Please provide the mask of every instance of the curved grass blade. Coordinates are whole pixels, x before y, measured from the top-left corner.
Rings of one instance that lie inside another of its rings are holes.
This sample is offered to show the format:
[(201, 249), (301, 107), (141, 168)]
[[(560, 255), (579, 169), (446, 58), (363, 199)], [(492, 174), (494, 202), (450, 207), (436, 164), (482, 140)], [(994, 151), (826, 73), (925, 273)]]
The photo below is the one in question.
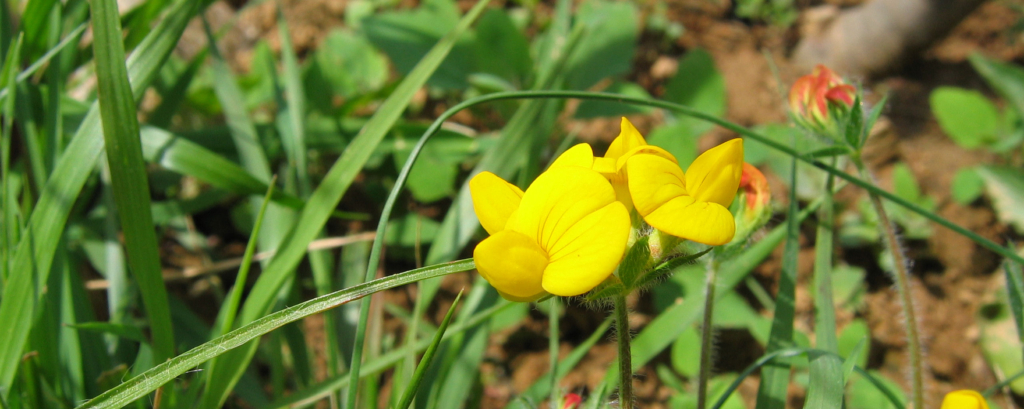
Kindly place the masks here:
[[(345, 153), (359, 146), (360, 137), (373, 134), (375, 141), (371, 147), (377, 145), (385, 132), (400, 116), (401, 110), (394, 109), (400, 106), (404, 109), (414, 92), (427, 81), (453, 47), (459, 37), (482, 12), (488, 4), (489, 0), (479, 0), (476, 5), (466, 13), (455, 28), (443, 37), (428, 54), (424, 56), (409, 75), (398, 87), (352, 143)], [(348, 394), (347, 407), (355, 407), (357, 396), (356, 390), (362, 358), (363, 341), (368, 318), (370, 300), (366, 299), (360, 303), (360, 319), (356, 329), (355, 342), (350, 368), (350, 383), (353, 393)], [(373, 243), (364, 282), (369, 280), (376, 272), (380, 257), (388, 216), (380, 218), (377, 230), (378, 236)], [(383, 214), (390, 215), (390, 211), (398, 197), (398, 192), (403, 188), (412, 164), (421, 151), (414, 148), (386, 202)], [(394, 106), (388, 106), (397, 95), (400, 99), (395, 100)], [(379, 125), (387, 125), (378, 130)], [(374, 121), (380, 116), (379, 123)], [(367, 149), (366, 158), (371, 149)]]
[[(56, 45), (27, 68), (17, 75), (16, 80), (19, 84), (26, 80), (58, 54), (68, 45), (73, 43), (89, 26), (84, 22), (71, 32)], [(4, 100), (10, 92), (6, 88), (0, 91), (0, 101)]]
[(252, 232), (243, 255), (242, 262), (235, 280), (235, 284), (232, 289), (228, 299), (222, 308), (226, 311), (220, 327), (214, 334), (218, 336), (227, 333), (233, 327), (238, 308), (252, 262), (256, 247), (257, 239), (259, 235), (267, 208), (274, 191), (274, 183), (277, 178), (272, 178), (255, 220)]
[[(458, 26), (435, 46), (397, 87), (353, 140), (325, 176), (324, 180), (311, 195), (294, 228), (254, 286), (243, 307), (240, 323), (250, 322), (266, 314), (270, 309), (278, 291), (305, 254), (305, 248), (320, 232), (334, 208), (388, 131), (398, 119), (416, 91), (420, 89), (454, 45), (458, 37), (484, 8), (487, 0), (483, 0), (465, 16)], [(204, 396), (204, 407), (219, 407), (255, 352), (255, 343), (218, 359), (230, 362), (220, 367), (228, 369), (230, 373), (210, 373), (214, 378), (216, 398), (209, 400)], [(379, 252), (379, 239), (376, 252), (371, 254), (370, 262), (374, 266), (368, 270), (375, 273)], [(363, 339), (357, 329), (355, 355), (361, 352)], [(382, 234), (387, 221), (384, 217), (378, 231)]]
[(426, 267), (397, 274), (362, 284), (304, 302), (253, 321), (235, 330), (214, 339), (157, 366), (131, 379), (79, 406), (78, 409), (95, 408), (119, 408), (145, 395), (178, 376), (204, 362), (254, 340), (271, 331), (284, 325), (374, 293), (425, 279), (442, 276), (474, 269), (475, 265), (472, 260), (462, 260), (454, 262)]
[[(799, 245), (799, 229), (800, 221), (796, 216), (798, 212), (797, 185), (797, 159), (791, 158), (791, 172), (789, 206), (787, 214), (786, 237), (781, 270), (775, 304), (774, 315), (766, 351), (770, 353), (793, 343), (795, 307), (795, 298)], [(785, 409), (791, 366), (788, 362), (775, 362), (762, 369), (756, 404), (756, 409)]]
[(399, 403), (395, 408), (402, 409), (409, 408), (415, 396), (422, 378), (430, 364), (436, 351), (442, 340), (443, 336), (447, 329), (451, 318), (464, 292), (460, 291), (456, 297), (441, 323), (435, 335), (426, 350), (417, 367), (411, 380), (407, 386)]
[[(72, 207), (90, 173), (84, 170), (93, 168), (103, 148), (98, 105), (94, 104), (55, 167), (35, 206), (14, 258), (13, 271), (17, 271), (5, 285), (0, 303), (0, 316), (4, 317), (6, 330), (12, 335), (0, 338), (0, 400), (9, 392), (22, 353), (35, 307), (35, 282), (46, 282), (58, 243)], [(158, 24), (128, 59), (128, 71), (134, 98), (139, 98), (155, 77), (160, 66), (173, 50), (189, 20), (199, 10), (200, 0), (185, 0), (175, 5), (164, 20)]]
[[(326, 397), (335, 391), (348, 386), (349, 382), (348, 373), (328, 377), (327, 379), (304, 390), (298, 391), (267, 406), (267, 408), (294, 408), (307, 406)], [(364, 378), (378, 374), (397, 364), (409, 355), (426, 349), (431, 340), (423, 339), (412, 345), (406, 345), (382, 355), (373, 360), (368, 362), (359, 378)], [(463, 323), (456, 322), (446, 332), (443, 339), (447, 340), (458, 334), (476, 327), (487, 322), (494, 316), (512, 307), (515, 303), (506, 301), (502, 301), (496, 305), (472, 316)]]
[[(819, 350), (803, 348), (784, 348), (763, 356), (745, 369), (729, 386), (718, 400), (710, 409), (721, 409), (730, 395), (738, 389), (741, 383), (755, 371), (776, 359), (791, 358), (807, 353), (815, 352), (823, 354), (831, 354), (828, 352)], [(868, 379), (897, 409), (905, 409), (903, 401), (870, 373), (859, 367), (855, 367), (856, 372)]]
[(639, 98), (618, 94), (578, 91), (514, 91), (489, 94), (467, 100), (451, 108), (440, 117), (446, 120), (460, 110), (483, 103), (497, 101), (514, 99), (567, 98), (610, 101), (661, 108), (709, 122), (761, 143), (773, 149), (811, 165), (909, 210), (923, 216), (936, 223), (970, 239), (982, 247), (1024, 266), (1024, 257), (1000, 245), (946, 219), (939, 215), (855, 176), (800, 153), (765, 136), (742, 126), (707, 113), (682, 105), (664, 101)]
[(117, 3), (113, 0), (93, 0), (91, 4), (94, 38), (93, 48), (96, 62), (98, 99), (115, 203), (121, 222), (129, 264), (137, 282), (150, 324), (155, 362), (162, 362), (174, 355), (174, 337), (166, 291), (162, 277), (157, 240), (151, 213), (148, 177), (143, 159), (135, 104), (125, 65), (125, 54)]
[[(822, 197), (824, 201), (818, 212), (818, 225), (815, 238), (815, 262), (814, 266), (815, 300), (815, 334), (818, 349), (834, 353), (838, 353), (838, 343), (836, 337), (836, 328), (831, 276), (833, 260), (833, 193), (834, 177), (828, 174), (826, 182), (826, 194)], [(844, 369), (841, 360), (834, 355), (810, 353), (809, 357), (810, 361), (810, 378), (807, 397), (804, 405), (804, 409), (841, 409), (843, 405), (844, 385)]]

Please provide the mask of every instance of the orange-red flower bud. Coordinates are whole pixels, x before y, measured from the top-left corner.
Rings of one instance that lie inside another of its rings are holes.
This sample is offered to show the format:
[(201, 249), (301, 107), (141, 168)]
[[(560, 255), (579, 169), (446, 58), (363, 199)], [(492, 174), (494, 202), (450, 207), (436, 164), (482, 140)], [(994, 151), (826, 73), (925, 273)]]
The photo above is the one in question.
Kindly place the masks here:
[(744, 162), (739, 188), (745, 196), (745, 216), (749, 218), (756, 218), (758, 213), (764, 210), (770, 200), (770, 191), (767, 180), (758, 168), (748, 163)]
[(569, 393), (564, 396), (563, 405), (562, 403), (561, 409), (576, 409), (581, 402), (582, 404), (582, 399), (580, 395), (573, 393)]
[(790, 107), (797, 120), (806, 126), (819, 129), (827, 127), (831, 122), (829, 115), (829, 103), (845, 109), (851, 106), (855, 102), (856, 88), (846, 82), (833, 71), (822, 65), (817, 65), (811, 74), (801, 77), (794, 83), (789, 95), (789, 101)]

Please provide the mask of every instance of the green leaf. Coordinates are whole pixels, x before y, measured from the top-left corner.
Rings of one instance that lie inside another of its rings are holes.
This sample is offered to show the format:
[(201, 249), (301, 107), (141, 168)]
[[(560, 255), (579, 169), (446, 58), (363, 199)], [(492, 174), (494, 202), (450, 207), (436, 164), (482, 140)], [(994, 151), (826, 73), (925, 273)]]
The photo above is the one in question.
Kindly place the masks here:
[(671, 361), (673, 369), (677, 372), (691, 379), (696, 379), (699, 373), (699, 368), (701, 349), (701, 336), (695, 327), (691, 326), (683, 331), (673, 343), (671, 351)]
[(443, 276), (459, 272), (472, 270), (475, 266), (471, 259), (427, 267), (389, 276), (342, 290), (304, 302), (261, 318), (203, 344), (154, 367), (146, 372), (134, 377), (79, 406), (79, 409), (119, 408), (145, 395), (209, 359), (226, 353), (284, 325), (330, 309), (377, 292), (430, 278)]
[[(601, 117), (615, 117), (650, 112), (650, 109), (646, 107), (604, 101), (584, 100), (579, 105), (575, 113), (575, 117), (581, 119), (587, 119)], [(638, 85), (633, 83), (620, 81), (616, 81), (603, 90), (603, 92), (626, 95), (638, 98), (651, 98), (647, 91)]]
[(1020, 232), (1024, 232), (1024, 206), (1020, 206), (1024, 201), (1024, 169), (1014, 167), (993, 165), (991, 166), (983, 166), (976, 168), (978, 174), (984, 181), (988, 195), (992, 201), (993, 206), (1000, 221), (1012, 225)]
[(999, 113), (993, 104), (984, 96), (976, 91), (950, 87), (940, 87), (933, 91), (930, 97), (930, 103), (934, 114), (943, 130), (959, 145), (967, 149), (974, 149), (993, 142), (996, 138), (1000, 122)]
[[(724, 78), (717, 69), (713, 59), (707, 51), (700, 48), (689, 51), (679, 63), (677, 74), (669, 81), (663, 99), (685, 105), (712, 115), (721, 116), (724, 112), (726, 105), (726, 94)], [(701, 124), (709, 129), (711, 124)], [(696, 134), (705, 132), (701, 131)]]
[(135, 103), (126, 68), (120, 20), (116, 0), (96, 0), (91, 3), (95, 41), (93, 47), (96, 62), (98, 97), (108, 164), (111, 176), (114, 197), (121, 223), (130, 270), (138, 283), (143, 302), (148, 316), (153, 339), (154, 360), (159, 363), (173, 356), (175, 344), (166, 291), (163, 279), (157, 240), (151, 213), (149, 184), (142, 152)]
[(860, 367), (866, 367), (868, 358), (869, 344), (861, 341), (866, 339), (870, 339), (870, 330), (866, 322), (862, 319), (857, 318), (847, 324), (839, 334), (837, 341), (839, 355), (849, 359), (856, 358), (854, 364)]
[[(362, 20), (362, 28), (368, 39), (378, 48), (388, 55), (400, 73), (409, 74), (440, 39), (455, 28), (459, 20), (458, 9), (453, 0), (425, 0), (418, 9), (379, 13)], [(475, 58), (469, 36), (460, 36), (452, 46), (449, 54), (429, 79), (428, 84), (437, 87), (452, 89), (466, 89), (468, 75), (474, 71)]]
[(1024, 70), (1016, 66), (988, 58), (980, 54), (974, 54), (969, 57), (969, 60), (977, 72), (987, 81), (990, 86), (1006, 99), (1009, 104), (1014, 107), (1019, 117), (1024, 118)]
[(602, 79), (627, 73), (632, 67), (632, 60), (639, 32), (636, 6), (631, 2), (591, 1), (582, 3), (576, 11), (576, 25), (582, 24), (585, 28), (585, 33), (579, 44), (566, 61), (566, 83), (569, 89), (588, 89)]
[(887, 390), (889, 395), (895, 396), (900, 399), (900, 402), (905, 404), (906, 400), (899, 385), (888, 379), (880, 373), (876, 371), (870, 371), (866, 373), (872, 374), (874, 380), (879, 382), (879, 386), (874, 384), (867, 378), (858, 378), (850, 383), (847, 394), (848, 399), (847, 404), (847, 409), (901, 409), (903, 408), (893, 405), (886, 393), (878, 388), (881, 387)]
[(119, 337), (141, 343), (148, 343), (146, 337), (138, 327), (131, 325), (106, 322), (84, 322), (79, 324), (69, 325), (69, 327), (80, 330), (99, 332), (112, 334)]
[(318, 49), (317, 62), (321, 67), (330, 70), (325, 72), (332, 83), (342, 96), (350, 96), (381, 88), (387, 80), (387, 63), (385, 57), (374, 49), (368, 40), (363, 36), (340, 30), (334, 30), (325, 38), (322, 46)]
[(494, 74), (520, 87), (525, 84), (533, 66), (528, 41), (522, 32), (515, 25), (505, 10), (497, 8), (493, 8), (486, 11), (481, 17), (476, 30), (475, 44), (476, 67), (479, 72)]
[(975, 201), (984, 191), (985, 181), (974, 168), (961, 168), (955, 173), (951, 186), (951, 197), (962, 205), (967, 205)]

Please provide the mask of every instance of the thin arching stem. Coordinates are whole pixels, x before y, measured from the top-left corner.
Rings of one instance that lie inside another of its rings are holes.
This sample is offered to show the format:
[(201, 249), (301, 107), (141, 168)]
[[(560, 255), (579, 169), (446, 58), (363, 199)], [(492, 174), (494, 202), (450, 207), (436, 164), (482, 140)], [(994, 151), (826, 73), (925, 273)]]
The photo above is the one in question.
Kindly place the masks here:
[[(877, 214), (879, 227), (882, 233), (886, 245), (893, 259), (893, 276), (902, 307), (902, 311), (906, 320), (905, 324), (911, 373), (911, 384), (913, 408), (924, 408), (922, 355), (916, 315), (910, 287), (910, 277), (908, 269), (909, 264), (899, 242), (895, 229), (878, 195), (868, 192), (874, 210)], [(852, 159), (864, 180), (872, 181), (873, 177), (860, 158), (854, 155)]]

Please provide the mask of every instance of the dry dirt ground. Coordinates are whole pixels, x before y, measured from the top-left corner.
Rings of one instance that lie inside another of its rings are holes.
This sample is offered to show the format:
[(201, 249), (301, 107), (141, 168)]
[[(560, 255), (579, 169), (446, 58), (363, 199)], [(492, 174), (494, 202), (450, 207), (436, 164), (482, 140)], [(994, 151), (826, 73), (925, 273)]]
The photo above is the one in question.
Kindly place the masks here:
[[(950, 199), (950, 184), (957, 169), (991, 160), (985, 153), (963, 151), (941, 132), (928, 107), (928, 95), (936, 86), (955, 85), (993, 94), (966, 62), (966, 56), (975, 51), (1006, 61), (1022, 61), (1024, 41), (1008, 30), (1023, 17), (1005, 4), (990, 1), (965, 19), (951, 34), (888, 78), (856, 79), (864, 84), (869, 101), (891, 96), (882, 126), (870, 142), (868, 161), (884, 187), (893, 163), (906, 162), (925, 193), (937, 199), (939, 215), (1000, 243), (1014, 233), (998, 222), (985, 199), (965, 207)], [(680, 56), (697, 46), (709, 51), (725, 78), (728, 98), (727, 118), (744, 126), (786, 121), (785, 103), (778, 92), (803, 73), (791, 69), (787, 56), (801, 36), (801, 23), (785, 28), (738, 19), (729, 0), (669, 0), (668, 17), (683, 24), (686, 32), (676, 43), (665, 46), (660, 39), (642, 34), (630, 79), (647, 88), (655, 96), (660, 95)], [(984, 389), (998, 381), (978, 348), (979, 330), (976, 319), (979, 309), (1002, 284), (997, 270), (999, 258), (952, 232), (933, 225), (934, 233), (926, 240), (907, 242), (908, 252), (914, 260), (913, 288), (926, 337), (930, 403), (936, 407), (943, 393), (959, 388)], [(545, 316), (535, 311), (523, 325), (493, 336), (481, 375), (491, 383), (485, 387), (484, 408), (500, 408), (547, 369), (547, 324)], [(906, 352), (900, 308), (890, 281), (878, 266), (871, 251), (852, 249), (839, 254), (846, 262), (867, 268), (870, 287), (863, 312), (857, 313), (869, 323), (871, 334), (870, 367), (905, 385)], [(315, 48), (329, 29), (344, 22), (344, 0), (283, 0), (284, 9), (298, 53)], [(236, 69), (247, 70), (251, 46), (262, 37), (278, 50), (274, 2), (268, 2), (241, 12), (236, 28), (224, 39)], [(592, 350), (561, 384), (566, 390), (579, 392), (594, 388), (615, 356), (615, 347), (606, 341)], [(719, 350), (733, 357), (719, 361), (718, 370), (737, 370), (754, 361), (762, 351), (748, 334), (727, 331), (719, 336)], [(563, 333), (562, 353), (567, 353), (598, 326), (604, 314), (571, 305), (560, 326)], [(809, 329), (813, 322), (812, 301), (806, 292), (811, 276), (813, 228), (805, 228), (799, 275), (797, 325)], [(636, 375), (637, 395), (643, 407), (664, 407), (670, 391), (647, 366)], [(586, 124), (584, 133), (595, 139), (610, 140), (618, 131), (617, 120), (595, 120)], [(774, 291), (779, 264), (778, 253), (756, 271), (756, 278), (770, 291)], [(214, 23), (228, 21), (240, 4), (219, 2), (207, 12)], [(634, 332), (654, 315), (646, 298), (635, 300)], [(733, 136), (724, 130), (714, 130), (701, 140), (702, 148)], [(634, 121), (643, 133), (658, 124), (658, 117), (636, 117)], [(777, 178), (770, 177), (775, 200), (786, 201), (786, 190)], [(748, 379), (739, 392), (749, 400), (756, 391), (756, 379)], [(851, 207), (861, 192), (849, 188), (839, 196)], [(317, 316), (306, 322), (306, 329), (315, 335), (323, 323)], [(407, 294), (400, 292), (386, 296), (397, 303), (408, 303)], [(459, 289), (469, 276), (455, 276), (448, 287)], [(795, 391), (792, 405), (802, 405), (802, 392)], [(803, 1), (798, 2), (804, 15), (812, 8)], [(310, 337), (315, 352), (324, 348), (312, 341), (323, 338)], [(840, 326), (855, 317), (839, 316)], [(827, 0), (835, 6), (850, 3)], [(667, 354), (661, 354), (659, 362), (667, 362)]]

